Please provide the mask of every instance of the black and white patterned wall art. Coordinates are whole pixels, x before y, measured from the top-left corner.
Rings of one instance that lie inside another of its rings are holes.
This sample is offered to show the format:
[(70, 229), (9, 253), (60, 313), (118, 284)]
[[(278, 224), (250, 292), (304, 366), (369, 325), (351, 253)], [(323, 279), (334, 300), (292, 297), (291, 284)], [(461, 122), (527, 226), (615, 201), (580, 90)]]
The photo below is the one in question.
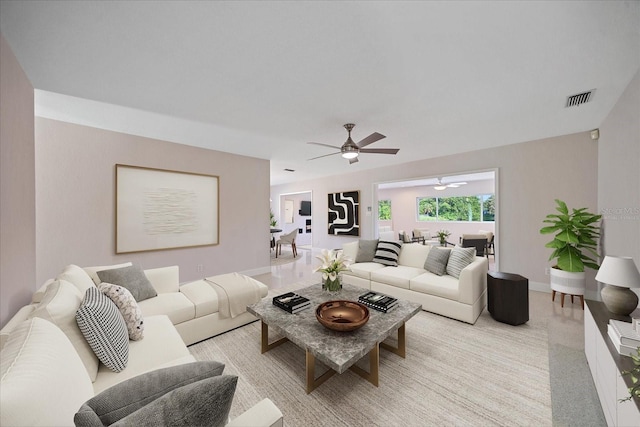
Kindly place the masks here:
[(328, 194), (328, 234), (333, 235), (360, 236), (359, 227), (359, 191), (348, 191)]

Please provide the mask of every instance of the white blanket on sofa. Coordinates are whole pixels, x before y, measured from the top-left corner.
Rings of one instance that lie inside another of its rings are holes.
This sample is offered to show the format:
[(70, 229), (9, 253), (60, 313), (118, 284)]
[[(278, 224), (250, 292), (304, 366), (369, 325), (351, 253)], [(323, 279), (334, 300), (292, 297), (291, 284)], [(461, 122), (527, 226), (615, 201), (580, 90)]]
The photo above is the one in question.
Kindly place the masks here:
[(246, 306), (260, 301), (260, 290), (254, 279), (250, 277), (234, 272), (235, 273), (224, 274), (203, 279), (211, 284), (218, 294), (219, 298), (219, 313), (221, 317), (229, 317), (234, 318), (246, 311)]

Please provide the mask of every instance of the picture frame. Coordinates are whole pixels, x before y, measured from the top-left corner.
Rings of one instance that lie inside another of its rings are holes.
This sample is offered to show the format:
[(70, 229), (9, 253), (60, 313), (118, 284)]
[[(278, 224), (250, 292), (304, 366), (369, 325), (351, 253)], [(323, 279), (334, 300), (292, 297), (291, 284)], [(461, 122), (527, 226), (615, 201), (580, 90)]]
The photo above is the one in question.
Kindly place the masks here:
[(330, 193), (328, 195), (328, 234), (338, 236), (360, 236), (360, 213), (359, 190), (353, 191)]
[(219, 176), (120, 164), (116, 164), (116, 197), (115, 204), (116, 216), (116, 254), (216, 245), (219, 244)]

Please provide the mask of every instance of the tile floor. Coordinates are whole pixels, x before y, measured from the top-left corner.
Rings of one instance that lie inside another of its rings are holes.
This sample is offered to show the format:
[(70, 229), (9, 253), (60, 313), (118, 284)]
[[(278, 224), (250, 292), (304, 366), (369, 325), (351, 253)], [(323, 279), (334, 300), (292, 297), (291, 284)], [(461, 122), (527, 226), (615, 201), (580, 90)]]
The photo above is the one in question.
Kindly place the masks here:
[[(554, 417), (553, 424), (562, 426), (581, 425), (606, 425), (584, 354), (584, 312), (577, 297), (572, 305), (570, 298), (566, 298), (564, 308), (560, 307), (559, 297), (552, 303), (550, 293), (529, 291), (529, 317), (546, 320), (548, 327), (550, 358), (550, 376)], [(321, 277), (320, 273), (313, 273), (313, 268), (319, 265), (319, 261), (314, 257), (318, 254), (316, 250), (304, 247), (298, 249), (300, 257), (294, 262), (272, 267), (271, 272), (254, 277), (264, 283), (271, 289), (288, 288), (293, 284), (302, 282), (308, 285), (320, 282)], [(292, 254), (283, 250), (282, 259)], [(562, 361), (553, 360), (559, 352)], [(579, 387), (582, 393), (576, 393), (575, 387)]]

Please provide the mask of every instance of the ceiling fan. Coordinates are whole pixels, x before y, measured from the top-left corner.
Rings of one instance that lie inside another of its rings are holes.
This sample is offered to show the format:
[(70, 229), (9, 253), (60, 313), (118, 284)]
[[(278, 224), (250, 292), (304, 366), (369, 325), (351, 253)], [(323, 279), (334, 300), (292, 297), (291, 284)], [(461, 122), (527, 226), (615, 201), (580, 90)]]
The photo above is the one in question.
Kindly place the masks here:
[(468, 183), (466, 182), (455, 182), (446, 184), (442, 182), (442, 178), (438, 178), (438, 182), (436, 186), (432, 187), (436, 190), (441, 191), (446, 189), (447, 188), (457, 188), (461, 186), (461, 185), (465, 185)]
[(385, 148), (373, 149), (363, 148), (386, 137), (379, 133), (375, 132), (357, 143), (354, 142), (351, 137), (351, 131), (355, 126), (355, 124), (349, 123), (342, 126), (348, 131), (348, 138), (344, 144), (340, 147), (326, 144), (311, 142), (307, 142), (310, 144), (333, 148), (340, 151), (312, 158), (307, 160), (312, 160), (337, 154), (341, 154), (343, 158), (348, 159), (350, 164), (358, 162), (358, 155), (361, 153), (376, 154), (391, 154), (395, 155), (400, 149)]

